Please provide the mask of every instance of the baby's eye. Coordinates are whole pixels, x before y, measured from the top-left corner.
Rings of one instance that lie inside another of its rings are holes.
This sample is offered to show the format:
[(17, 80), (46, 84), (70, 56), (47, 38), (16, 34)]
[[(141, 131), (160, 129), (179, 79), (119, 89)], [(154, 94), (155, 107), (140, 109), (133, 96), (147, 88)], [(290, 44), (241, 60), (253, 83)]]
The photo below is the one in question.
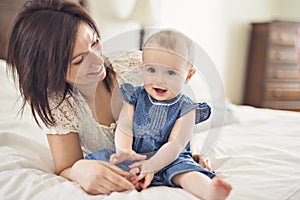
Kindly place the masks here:
[(167, 74), (173, 76), (171, 75), (176, 75), (176, 72), (172, 70), (168, 70), (167, 73)]
[(152, 67), (150, 67), (146, 70), (151, 73), (155, 73), (155, 69)]

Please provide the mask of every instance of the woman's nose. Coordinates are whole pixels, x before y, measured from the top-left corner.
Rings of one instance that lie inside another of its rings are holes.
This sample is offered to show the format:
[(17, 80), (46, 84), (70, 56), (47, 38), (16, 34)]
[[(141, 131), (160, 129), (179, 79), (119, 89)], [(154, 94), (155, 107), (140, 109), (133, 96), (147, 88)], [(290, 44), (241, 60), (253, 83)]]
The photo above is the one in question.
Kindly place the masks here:
[(93, 51), (88, 54), (91, 56), (89, 56), (92, 62), (93, 63), (102, 65), (103, 63), (104, 65), (104, 60), (101, 54), (102, 53), (95, 52)]

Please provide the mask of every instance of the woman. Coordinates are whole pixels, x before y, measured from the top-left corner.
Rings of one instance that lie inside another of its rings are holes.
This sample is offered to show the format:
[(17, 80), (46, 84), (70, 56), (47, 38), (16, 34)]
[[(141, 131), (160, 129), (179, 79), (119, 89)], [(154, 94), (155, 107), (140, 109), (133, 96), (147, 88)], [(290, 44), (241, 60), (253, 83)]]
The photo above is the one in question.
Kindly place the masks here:
[(84, 190), (91, 194), (108, 194), (114, 191), (121, 191), (134, 189), (134, 185), (126, 179), (129, 174), (108, 163), (92, 160), (84, 160), (82, 155), (104, 148), (114, 148), (113, 139), (119, 109), (111, 104), (114, 91), (118, 91), (118, 81), (111, 65), (105, 65), (101, 50), (102, 46), (99, 33), (94, 22), (86, 11), (77, 3), (68, 1), (52, 0), (37, 0), (31, 2), (27, 2), (16, 18), (9, 43), (7, 60), (14, 75), (18, 80), (19, 88), (24, 100), (23, 108), (28, 103), (37, 122), (46, 126), (46, 132), (55, 167), (55, 173), (72, 181), (79, 183)]

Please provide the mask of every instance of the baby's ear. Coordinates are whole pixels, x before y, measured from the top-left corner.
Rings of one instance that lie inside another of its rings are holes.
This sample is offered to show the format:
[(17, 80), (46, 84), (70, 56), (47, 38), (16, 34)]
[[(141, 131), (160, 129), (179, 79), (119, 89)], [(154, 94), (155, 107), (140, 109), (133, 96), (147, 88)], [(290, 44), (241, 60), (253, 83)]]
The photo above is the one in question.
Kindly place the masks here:
[(195, 73), (197, 71), (193, 68), (192, 67), (189, 71), (189, 72), (186, 78), (185, 83), (188, 83), (189, 81)]

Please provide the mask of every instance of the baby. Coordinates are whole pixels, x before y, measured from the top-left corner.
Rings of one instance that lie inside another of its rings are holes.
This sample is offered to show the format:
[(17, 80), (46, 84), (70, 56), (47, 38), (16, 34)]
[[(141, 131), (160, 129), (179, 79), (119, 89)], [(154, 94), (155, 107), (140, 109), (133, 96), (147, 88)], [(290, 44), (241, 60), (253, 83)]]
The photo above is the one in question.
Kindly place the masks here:
[[(231, 190), (231, 186), (220, 178), (215, 177), (215, 173), (209, 171), (201, 166), (193, 160), (190, 148), (190, 139), (193, 132), (194, 125), (208, 119), (211, 113), (210, 108), (206, 103), (195, 103), (187, 96), (182, 93), (183, 86), (187, 83), (195, 73), (193, 65), (195, 51), (193, 41), (181, 33), (173, 30), (163, 30), (152, 35), (145, 43), (143, 47), (143, 79), (144, 85), (135, 87), (127, 83), (121, 85), (121, 94), (123, 101), (123, 106), (120, 114), (115, 136), (115, 140), (116, 152), (110, 151), (106, 157), (110, 156), (109, 161), (115, 164), (126, 165), (130, 171), (139, 174), (130, 178), (137, 188), (144, 189), (151, 185), (154, 186), (162, 185), (172, 187), (181, 187), (199, 198), (206, 199), (225, 199), (229, 194)], [(87, 156), (91, 159), (99, 159), (96, 155), (101, 155), (96, 153)]]

